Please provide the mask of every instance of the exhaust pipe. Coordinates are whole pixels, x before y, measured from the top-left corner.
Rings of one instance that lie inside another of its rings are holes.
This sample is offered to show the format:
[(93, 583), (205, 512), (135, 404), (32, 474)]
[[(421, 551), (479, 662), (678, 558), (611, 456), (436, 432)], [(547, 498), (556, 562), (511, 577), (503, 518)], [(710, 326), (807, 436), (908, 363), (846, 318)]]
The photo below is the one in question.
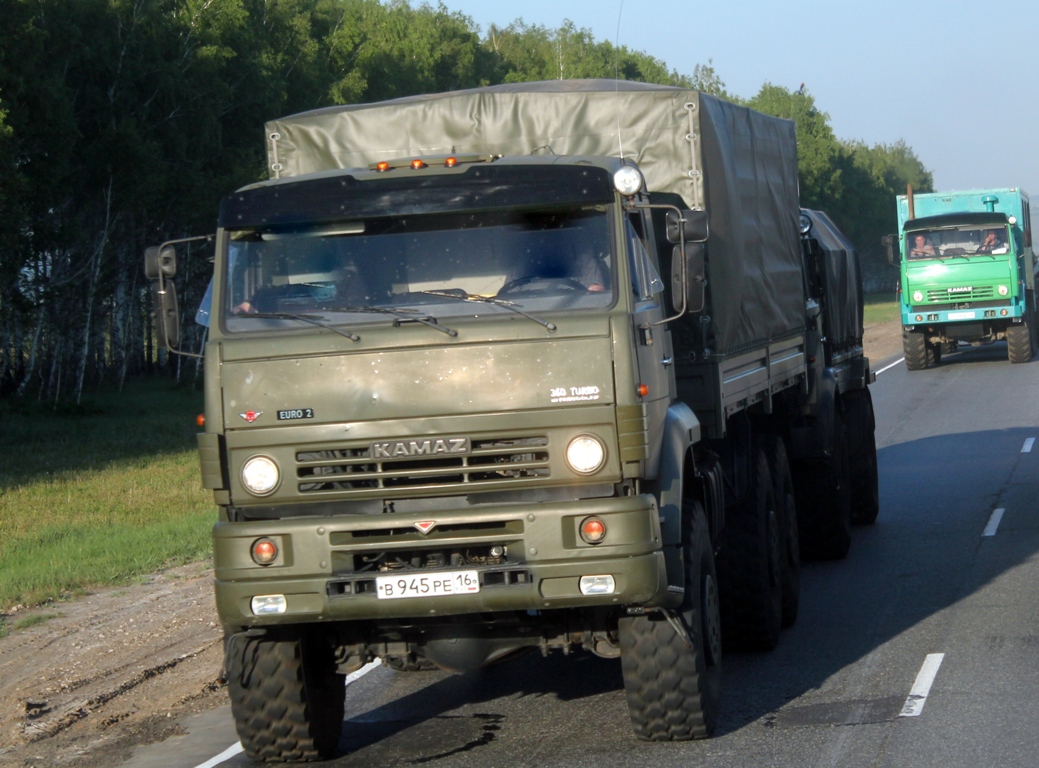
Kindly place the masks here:
[(911, 184), (907, 184), (907, 195), (908, 215), (908, 219), (915, 219), (915, 210), (913, 188)]

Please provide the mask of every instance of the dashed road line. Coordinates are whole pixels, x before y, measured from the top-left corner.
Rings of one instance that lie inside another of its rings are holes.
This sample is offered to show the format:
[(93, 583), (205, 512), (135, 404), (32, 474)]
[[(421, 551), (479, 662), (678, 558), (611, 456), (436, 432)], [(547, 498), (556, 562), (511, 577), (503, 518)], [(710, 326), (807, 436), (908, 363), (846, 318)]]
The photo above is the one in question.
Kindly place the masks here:
[(982, 536), (987, 537), (995, 536), (1005, 510), (1004, 508), (997, 508), (992, 513)]
[(945, 653), (933, 653), (927, 655), (923, 663), (908, 697), (899, 716), (904, 717), (912, 717), (919, 716), (922, 712), (931, 688), (939, 668), (944, 658)]
[(1022, 453), (1028, 453), (1032, 451), (1032, 448), (1036, 438), (1027, 438), (1024, 442), (1023, 446), (1021, 450)]
[[(214, 768), (245, 750), (240, 742), (233, 745), (214, 757), (199, 765), (195, 768)], [(349, 685), (362, 677), (380, 665), (382, 660), (376, 659), (350, 674), (345, 677), (345, 685)]]

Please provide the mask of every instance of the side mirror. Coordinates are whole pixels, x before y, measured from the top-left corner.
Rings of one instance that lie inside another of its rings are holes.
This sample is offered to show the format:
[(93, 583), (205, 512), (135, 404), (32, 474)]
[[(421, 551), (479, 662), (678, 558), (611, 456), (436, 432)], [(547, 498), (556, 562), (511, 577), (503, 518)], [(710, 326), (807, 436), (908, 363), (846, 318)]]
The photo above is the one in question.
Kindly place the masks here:
[(683, 307), (683, 297), (687, 311), (694, 313), (702, 311), (705, 299), (705, 270), (704, 247), (699, 243), (687, 243), (684, 254), (680, 245), (676, 245), (672, 252), (671, 294), (673, 307), (676, 312), (681, 312)]
[(881, 242), (886, 251), (887, 259), (890, 264), (894, 265), (899, 262), (896, 249), (897, 240), (897, 236), (888, 234), (882, 237)]
[(156, 280), (152, 282), (152, 295), (156, 332), (159, 346), (174, 350), (179, 347), (180, 337), (180, 319), (175, 284), (173, 280), (162, 281)]
[(709, 232), (707, 210), (684, 210), (679, 213), (674, 210), (668, 210), (666, 216), (666, 235), (668, 242), (675, 244), (680, 243), (683, 239), (687, 242), (704, 242), (708, 237)]
[(177, 261), (176, 250), (173, 245), (146, 247), (144, 260), (146, 277), (150, 280), (156, 280), (162, 277), (168, 279), (175, 277), (177, 269)]

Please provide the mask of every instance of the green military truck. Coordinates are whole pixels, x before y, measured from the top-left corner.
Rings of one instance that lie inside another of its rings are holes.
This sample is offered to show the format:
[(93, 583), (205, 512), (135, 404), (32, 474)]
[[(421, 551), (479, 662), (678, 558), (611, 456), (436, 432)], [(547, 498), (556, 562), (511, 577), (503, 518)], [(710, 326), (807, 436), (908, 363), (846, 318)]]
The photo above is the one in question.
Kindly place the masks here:
[[(798, 614), (799, 548), (819, 557), (843, 557), (853, 519), (870, 523), (877, 515), (876, 460), (857, 261), (818, 212), (799, 212), (794, 125), (690, 90), (614, 81), (563, 81), (511, 85), (312, 111), (267, 123), (271, 180), (242, 188), (223, 199), (215, 242), (210, 334), (205, 349), (205, 432), (198, 437), (203, 479), (220, 510), (214, 533), (215, 598), (226, 635), (226, 668), (234, 718), (247, 755), (260, 760), (316, 760), (335, 751), (344, 709), (344, 675), (377, 658), (396, 670), (471, 670), (528, 650), (576, 650), (620, 660), (633, 728), (645, 740), (679, 740), (710, 736), (718, 718), (722, 647), (769, 649)], [(147, 253), (164, 344), (177, 346), (176, 241)]]
[(1017, 188), (1010, 188), (916, 194), (911, 189), (896, 198), (899, 232), (897, 236), (884, 237), (890, 262), (900, 264), (900, 300), (906, 368), (917, 371), (940, 363), (943, 352), (954, 351), (960, 342), (978, 345), (1006, 339), (1010, 363), (1029, 362), (1037, 350), (1035, 290), (1035, 261), (1032, 245), (1028, 194)]

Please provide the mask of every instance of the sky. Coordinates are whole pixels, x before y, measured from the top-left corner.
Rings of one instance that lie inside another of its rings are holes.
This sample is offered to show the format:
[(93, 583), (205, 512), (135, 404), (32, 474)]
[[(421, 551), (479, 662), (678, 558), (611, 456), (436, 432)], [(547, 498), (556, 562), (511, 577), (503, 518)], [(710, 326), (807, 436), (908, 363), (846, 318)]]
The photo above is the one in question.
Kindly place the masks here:
[(1034, 53), (1039, 43), (1039, 0), (727, 0), (441, 0), (448, 9), (468, 15), (485, 34), (490, 24), (505, 26), (515, 20), (556, 29), (567, 19), (601, 39), (649, 54), (679, 73), (691, 76), (696, 65), (710, 62), (730, 93), (748, 99), (767, 81), (794, 90), (804, 84), (840, 139), (889, 144), (903, 139), (933, 176), (937, 191), (1016, 186), (1029, 191), (1033, 209), (1039, 206), (1039, 74)]

